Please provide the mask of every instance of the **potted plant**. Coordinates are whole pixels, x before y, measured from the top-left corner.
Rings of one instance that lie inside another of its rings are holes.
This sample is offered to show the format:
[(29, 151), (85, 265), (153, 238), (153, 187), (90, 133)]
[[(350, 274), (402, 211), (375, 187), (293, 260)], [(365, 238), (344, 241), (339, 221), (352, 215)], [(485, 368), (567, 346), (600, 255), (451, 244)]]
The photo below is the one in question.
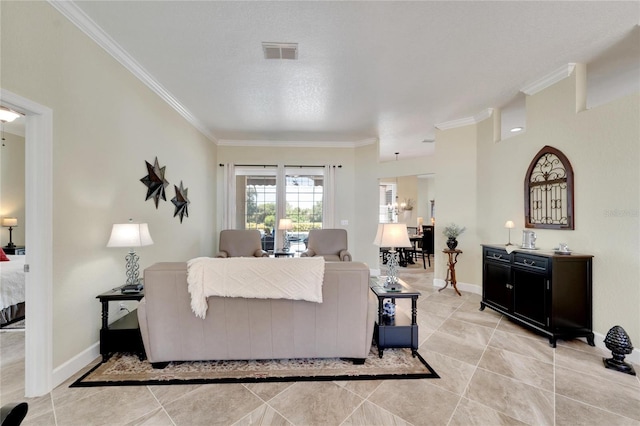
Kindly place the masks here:
[(455, 224), (450, 224), (444, 228), (443, 233), (447, 238), (447, 245), (450, 250), (455, 250), (458, 244), (457, 237), (465, 231), (466, 227), (461, 227)]

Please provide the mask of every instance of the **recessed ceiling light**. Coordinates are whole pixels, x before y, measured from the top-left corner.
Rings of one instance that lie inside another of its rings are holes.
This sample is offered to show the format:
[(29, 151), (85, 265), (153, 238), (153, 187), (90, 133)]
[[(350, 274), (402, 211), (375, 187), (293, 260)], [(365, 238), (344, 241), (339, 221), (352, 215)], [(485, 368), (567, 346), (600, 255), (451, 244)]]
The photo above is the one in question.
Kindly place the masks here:
[(522, 131), (523, 129), (523, 127), (515, 127), (510, 130), (512, 133), (516, 133)]
[(433, 138), (424, 138), (426, 139), (422, 140), (422, 143), (431, 143), (435, 142), (435, 139)]

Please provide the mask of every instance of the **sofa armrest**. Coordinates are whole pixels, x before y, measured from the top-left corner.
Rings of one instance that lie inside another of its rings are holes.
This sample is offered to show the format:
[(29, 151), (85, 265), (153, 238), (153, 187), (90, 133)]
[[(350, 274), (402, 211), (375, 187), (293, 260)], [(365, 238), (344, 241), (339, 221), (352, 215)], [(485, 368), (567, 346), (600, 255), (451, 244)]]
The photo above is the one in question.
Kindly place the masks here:
[(342, 262), (343, 261), (352, 261), (352, 257), (349, 251), (347, 250), (341, 250), (339, 256)]
[(316, 255), (315, 251), (311, 249), (307, 249), (306, 251), (302, 252), (300, 256), (303, 257), (312, 257), (316, 256)]
[(226, 258), (228, 257), (228, 253), (225, 251), (221, 251), (217, 253), (215, 257), (218, 258)]
[(265, 251), (261, 249), (257, 249), (254, 253), (254, 257), (267, 257), (269, 256), (268, 252)]

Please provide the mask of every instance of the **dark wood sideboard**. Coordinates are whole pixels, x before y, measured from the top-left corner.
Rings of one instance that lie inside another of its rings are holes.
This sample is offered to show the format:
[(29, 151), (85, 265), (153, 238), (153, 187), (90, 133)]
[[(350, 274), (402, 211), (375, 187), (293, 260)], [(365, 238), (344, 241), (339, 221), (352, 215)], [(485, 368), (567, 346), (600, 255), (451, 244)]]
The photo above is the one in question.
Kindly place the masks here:
[(547, 336), (552, 347), (556, 347), (556, 339), (561, 338), (585, 337), (590, 345), (594, 347), (594, 335), (592, 331), (592, 262), (593, 256), (581, 254), (557, 254), (551, 251), (517, 249), (508, 254), (505, 245), (483, 245), (483, 291), (480, 311), (488, 307), (527, 327)]

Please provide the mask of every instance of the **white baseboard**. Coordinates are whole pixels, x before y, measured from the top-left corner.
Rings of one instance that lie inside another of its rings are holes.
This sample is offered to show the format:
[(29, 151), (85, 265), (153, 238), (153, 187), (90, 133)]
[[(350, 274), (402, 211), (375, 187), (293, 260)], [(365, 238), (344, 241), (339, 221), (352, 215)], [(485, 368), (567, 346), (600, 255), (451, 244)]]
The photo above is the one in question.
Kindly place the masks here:
[[(456, 286), (459, 290), (468, 292), (480, 295), (482, 294), (482, 287), (477, 285), (466, 283), (461, 282), (457, 282)], [(437, 288), (442, 288), (446, 286), (446, 281), (442, 279), (433, 279), (433, 286)]]
[(98, 357), (100, 356), (99, 341), (61, 365), (53, 370), (52, 379), (53, 388), (57, 387), (92, 362)]

